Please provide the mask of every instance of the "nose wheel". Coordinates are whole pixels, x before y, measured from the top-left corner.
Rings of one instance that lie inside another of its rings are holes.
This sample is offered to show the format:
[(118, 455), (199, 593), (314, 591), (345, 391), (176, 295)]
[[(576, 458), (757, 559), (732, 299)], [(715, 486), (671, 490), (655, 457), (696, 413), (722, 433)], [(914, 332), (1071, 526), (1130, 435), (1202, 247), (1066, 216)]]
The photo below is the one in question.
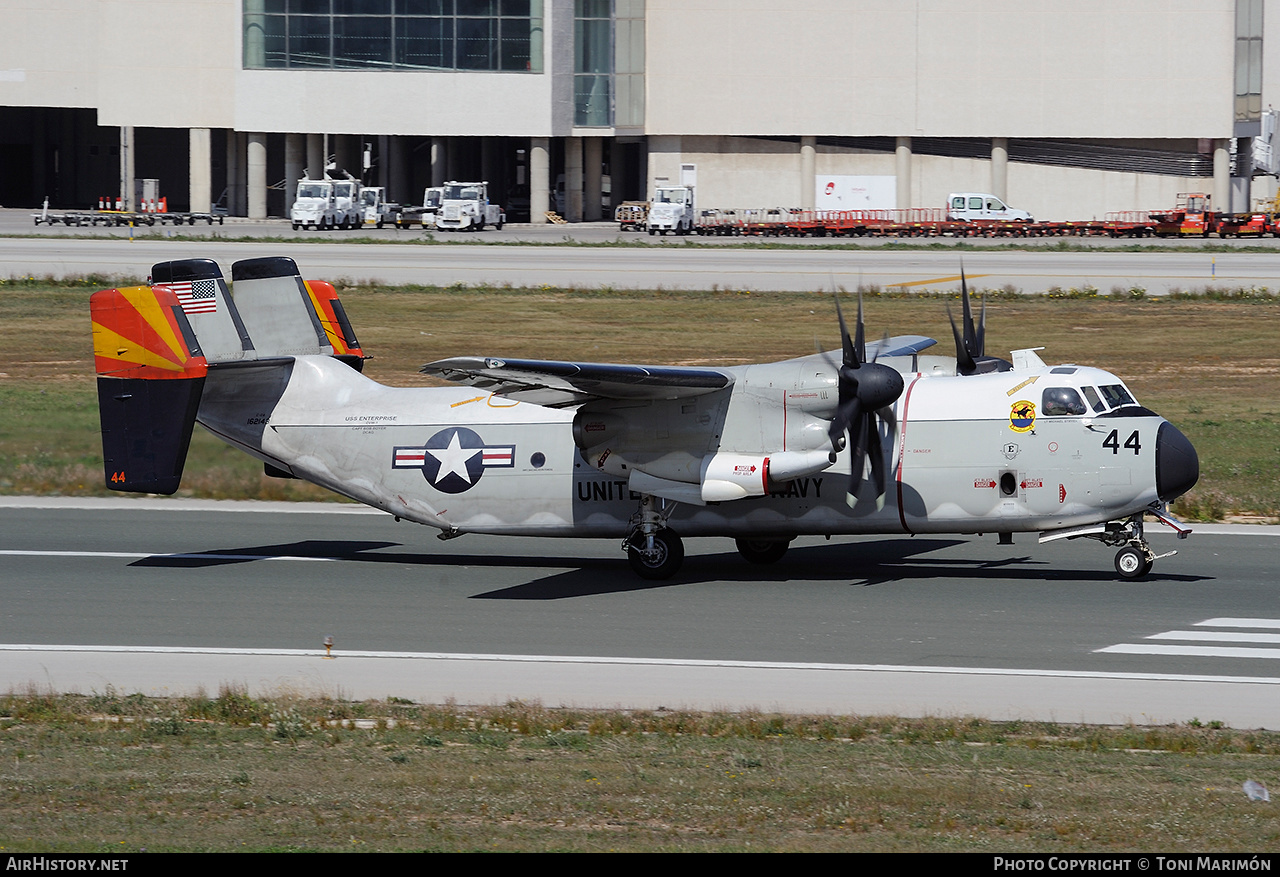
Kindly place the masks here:
[(1130, 545), (1121, 549), (1115, 556), (1115, 568), (1122, 578), (1132, 580), (1146, 576), (1151, 571), (1155, 558), (1147, 546), (1138, 547)]

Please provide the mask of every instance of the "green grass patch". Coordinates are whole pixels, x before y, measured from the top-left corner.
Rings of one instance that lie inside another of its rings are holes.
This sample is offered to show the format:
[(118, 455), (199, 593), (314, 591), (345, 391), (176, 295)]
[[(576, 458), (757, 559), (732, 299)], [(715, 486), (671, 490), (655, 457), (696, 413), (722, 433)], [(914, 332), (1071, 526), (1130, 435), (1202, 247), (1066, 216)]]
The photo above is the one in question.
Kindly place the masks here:
[(523, 701), (470, 709), (453, 704), (422, 706), (397, 698), (376, 702), (252, 695), (228, 685), (217, 694), (161, 699), (110, 691), (86, 695), (52, 695), (33, 690), (0, 697), (0, 763), (5, 764), (0, 809), (0, 837), (6, 853), (275, 850), (874, 851), (1171, 852), (1273, 849), (1280, 835), (1280, 819), (1271, 805), (1250, 802), (1241, 789), (1245, 779), (1267, 780), (1280, 743), (1278, 734), (1227, 729), (1213, 720), (1158, 727), (1105, 727), (938, 717), (918, 720), (865, 716), (552, 709)]

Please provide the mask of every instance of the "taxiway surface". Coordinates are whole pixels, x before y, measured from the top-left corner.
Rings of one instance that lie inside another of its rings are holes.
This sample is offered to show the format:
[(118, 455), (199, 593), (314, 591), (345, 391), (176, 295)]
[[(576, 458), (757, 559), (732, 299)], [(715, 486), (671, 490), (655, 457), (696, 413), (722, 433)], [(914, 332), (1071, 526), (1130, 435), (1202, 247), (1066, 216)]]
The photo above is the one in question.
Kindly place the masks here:
[[(397, 245), (351, 244), (335, 236), (317, 236), (309, 242), (143, 239), (0, 238), (0, 278), (35, 276), (63, 277), (96, 274), (116, 278), (145, 278), (153, 263), (182, 258), (213, 258), (228, 277), (234, 260), (284, 254), (296, 259), (305, 277), (339, 282), (372, 281), (390, 284), (536, 286), (705, 290), (806, 291), (876, 287), (924, 291), (957, 289), (962, 261), (973, 288), (1012, 288), (1026, 293), (1093, 288), (1105, 293), (1139, 288), (1152, 295), (1211, 287), (1274, 287), (1280, 280), (1280, 252), (1215, 252), (999, 251), (895, 251), (853, 245), (836, 249), (742, 249), (717, 246), (687, 246), (681, 242), (641, 247), (486, 245), (509, 241), (506, 230), (469, 244)], [(405, 232), (405, 241), (421, 235)]]
[[(1217, 720), (1244, 727), (1280, 727), (1280, 603), (1277, 599), (1277, 528), (1202, 528), (1184, 543), (1153, 532), (1157, 553), (1179, 548), (1143, 582), (1117, 582), (1110, 550), (1087, 542), (1037, 544), (1030, 534), (1005, 547), (990, 538), (910, 537), (799, 540), (779, 565), (758, 568), (739, 559), (730, 540), (689, 539), (686, 566), (670, 583), (638, 580), (613, 541), (468, 536), (441, 544), (429, 530), (354, 506), (233, 504), (140, 500), (11, 499), (0, 499), (0, 686), (172, 693), (242, 682), (257, 691), (286, 689), (362, 698), (395, 695), (421, 701), (499, 702), (513, 698), (582, 706), (686, 707), (1034, 718), (1095, 722)], [(334, 636), (337, 659), (323, 659), (324, 637)]]

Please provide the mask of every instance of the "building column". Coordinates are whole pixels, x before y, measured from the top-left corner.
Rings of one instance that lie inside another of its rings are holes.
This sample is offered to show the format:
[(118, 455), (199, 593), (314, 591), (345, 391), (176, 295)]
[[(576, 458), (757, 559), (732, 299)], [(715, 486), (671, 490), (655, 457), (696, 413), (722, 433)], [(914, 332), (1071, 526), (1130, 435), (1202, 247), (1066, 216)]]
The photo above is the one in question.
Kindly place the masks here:
[(583, 217), (583, 150), (582, 137), (565, 137), (565, 219), (570, 222), (581, 222)]
[(324, 134), (307, 134), (306, 139), (306, 165), (305, 170), (306, 178), (314, 180), (323, 179), (325, 162), (324, 147)]
[(209, 213), (211, 208), (212, 165), (211, 160), (211, 131), (207, 128), (192, 128), (189, 132), (189, 210), (193, 213)]
[(120, 146), (119, 150), (120, 166), (120, 196), (123, 209), (132, 212), (135, 208), (135, 181), (134, 128), (130, 126), (121, 126), (120, 131)]
[(546, 214), (550, 209), (550, 138), (531, 138), (529, 163), (530, 185), (530, 221), (534, 224), (543, 224), (547, 223)]
[(302, 178), (307, 154), (307, 136), (300, 134), (287, 134), (285, 144), (285, 174), (284, 211), (286, 216), (290, 215), (297, 191), (297, 181)]
[(1002, 137), (992, 138), (991, 157), (991, 193), (1004, 202), (1008, 202), (1007, 187), (1008, 139)]
[(227, 213), (233, 216), (242, 216), (246, 214), (243, 203), (244, 185), (244, 134), (228, 128), (226, 142), (226, 181)]
[(353, 135), (336, 135), (334, 144), (335, 162), (335, 179), (345, 179), (344, 171), (358, 178), (361, 170), (361, 152), (359, 138)]
[(816, 138), (812, 136), (801, 136), (800, 141), (800, 204), (802, 210), (814, 210), (816, 203)]
[(418, 197), (409, 191), (411, 183), (410, 172), (410, 157), (406, 138), (402, 136), (390, 136), (388, 152), (384, 159), (387, 167), (387, 190), (389, 199), (402, 204), (411, 204), (418, 203)]
[(583, 221), (600, 221), (602, 217), (602, 208), (603, 142), (601, 137), (583, 137)]
[(1231, 167), (1229, 147), (1231, 142), (1227, 139), (1214, 139), (1213, 144), (1214, 149), (1213, 156), (1213, 188), (1211, 205), (1212, 209), (1220, 211), (1230, 211)]
[(443, 185), (447, 178), (448, 169), (447, 165), (448, 161), (448, 146), (446, 138), (440, 137), (432, 137), (430, 147), (431, 187), (438, 187)]
[(249, 133), (247, 137), (246, 162), (247, 178), (247, 214), (250, 219), (265, 219), (267, 215), (267, 135), (263, 133)]
[(910, 208), (912, 203), (912, 182), (911, 178), (912, 162), (912, 139), (908, 137), (897, 137), (895, 148), (895, 167), (896, 181), (895, 185), (896, 199), (895, 206), (900, 209)]

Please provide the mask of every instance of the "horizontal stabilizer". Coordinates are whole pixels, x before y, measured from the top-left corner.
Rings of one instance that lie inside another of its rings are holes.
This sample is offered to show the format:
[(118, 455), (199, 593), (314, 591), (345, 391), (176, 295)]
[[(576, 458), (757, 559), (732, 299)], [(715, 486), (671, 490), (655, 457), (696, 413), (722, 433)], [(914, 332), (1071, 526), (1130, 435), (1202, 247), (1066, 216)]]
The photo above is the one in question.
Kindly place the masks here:
[(518, 400), (555, 408), (577, 405), (596, 399), (667, 399), (700, 395), (722, 389), (733, 383), (733, 375), (720, 370), (684, 367), (650, 366), (466, 357), (456, 357), (423, 365), (421, 372)]

